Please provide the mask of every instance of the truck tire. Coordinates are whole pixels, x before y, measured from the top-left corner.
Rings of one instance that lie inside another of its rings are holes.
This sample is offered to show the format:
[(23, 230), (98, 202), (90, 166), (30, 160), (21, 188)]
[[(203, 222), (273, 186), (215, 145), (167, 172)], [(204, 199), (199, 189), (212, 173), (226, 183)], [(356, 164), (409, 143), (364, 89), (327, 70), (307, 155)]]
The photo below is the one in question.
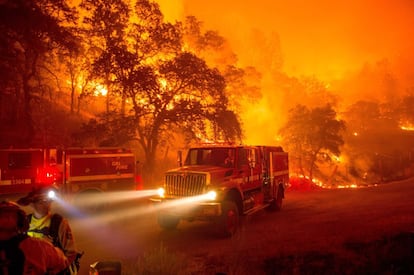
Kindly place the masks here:
[(232, 201), (223, 201), (222, 204), (222, 212), (221, 216), (217, 219), (218, 234), (223, 237), (229, 237), (233, 236), (236, 232), (238, 228), (239, 224), (239, 212), (236, 204)]
[(283, 193), (284, 191), (282, 186), (279, 186), (278, 192), (277, 193), (277, 197), (271, 201), (270, 205), (269, 206), (269, 210), (272, 211), (280, 211), (282, 207), (283, 197), (284, 197)]
[(162, 214), (159, 214), (158, 217), (158, 223), (160, 227), (166, 230), (172, 230), (176, 228), (180, 220), (180, 218), (174, 216)]

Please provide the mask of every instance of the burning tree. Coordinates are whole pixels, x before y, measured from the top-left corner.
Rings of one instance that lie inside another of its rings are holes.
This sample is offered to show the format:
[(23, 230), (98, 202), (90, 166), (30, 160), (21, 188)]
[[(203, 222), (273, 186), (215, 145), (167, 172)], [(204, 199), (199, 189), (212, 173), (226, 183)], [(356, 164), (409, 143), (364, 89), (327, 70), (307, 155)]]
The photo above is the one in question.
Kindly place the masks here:
[(413, 134), (409, 128), (412, 116), (412, 108), (413, 98), (408, 95), (399, 100), (388, 101), (383, 103), (375, 101), (359, 101), (349, 106), (343, 116), (347, 123), (347, 133), (345, 141), (346, 145), (343, 149), (344, 154), (350, 159), (348, 166), (349, 174), (357, 181), (362, 181), (369, 183), (394, 180), (409, 176), (412, 172), (412, 162)]
[(94, 75), (103, 80), (111, 91), (119, 96), (121, 105), (113, 105), (111, 112), (119, 119), (103, 119), (97, 123), (104, 123), (106, 128), (113, 127), (111, 133), (105, 137), (108, 142), (121, 128), (130, 127), (126, 134), (137, 140), (145, 155), (147, 168), (151, 170), (154, 168), (156, 152), (161, 143), (169, 138), (172, 128), (198, 137), (225, 140), (236, 140), (241, 138), (241, 128), (236, 114), (228, 109), (228, 100), (225, 93), (226, 82), (218, 70), (208, 66), (205, 61), (189, 51), (183, 50), (181, 23), (165, 23), (158, 4), (145, 0), (137, 1), (133, 9), (129, 9), (123, 0), (110, 0), (92, 1), (86, 0), (83, 4), (91, 14), (85, 19), (90, 28), (90, 33), (96, 35), (102, 46), (100, 55), (94, 60)]
[(259, 86), (262, 75), (252, 66), (241, 68), (235, 65), (237, 62), (237, 56), (231, 49), (227, 40), (216, 31), (208, 30), (203, 32), (202, 22), (197, 20), (195, 16), (187, 16), (182, 25), (183, 40), (185, 41), (185, 47), (189, 49), (199, 57), (206, 61), (209, 66), (213, 66), (217, 68), (226, 80), (226, 94), (229, 99), (230, 108), (242, 112), (241, 106), (246, 105), (251, 105), (252, 102), (258, 102), (262, 95)]
[(336, 113), (330, 105), (310, 109), (303, 105), (298, 105), (290, 111), (287, 122), (281, 130), (281, 134), (288, 150), (290, 154), (290, 158), (293, 163), (293, 167), (297, 169), (301, 175), (308, 177), (312, 180), (315, 172), (318, 168), (318, 163), (330, 161), (332, 155), (340, 156), (340, 148), (344, 142), (341, 134), (345, 127), (345, 122), (336, 118)]

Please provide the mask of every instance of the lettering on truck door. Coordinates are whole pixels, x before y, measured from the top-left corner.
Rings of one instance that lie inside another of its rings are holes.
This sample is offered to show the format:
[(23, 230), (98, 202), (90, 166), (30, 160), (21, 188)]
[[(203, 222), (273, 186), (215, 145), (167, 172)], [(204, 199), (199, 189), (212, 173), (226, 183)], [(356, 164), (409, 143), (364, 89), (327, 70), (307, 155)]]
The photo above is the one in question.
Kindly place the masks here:
[(242, 178), (242, 186), (243, 190), (248, 190), (262, 187), (261, 186), (261, 166), (258, 160), (258, 156), (259, 158), (258, 152), (256, 148), (239, 148), (239, 164), (240, 174)]

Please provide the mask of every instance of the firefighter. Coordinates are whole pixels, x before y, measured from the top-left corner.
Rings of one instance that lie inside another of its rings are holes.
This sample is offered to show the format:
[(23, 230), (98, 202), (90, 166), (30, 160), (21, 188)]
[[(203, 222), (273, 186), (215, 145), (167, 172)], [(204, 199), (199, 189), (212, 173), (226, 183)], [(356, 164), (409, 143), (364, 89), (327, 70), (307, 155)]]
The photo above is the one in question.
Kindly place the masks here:
[(79, 259), (82, 254), (78, 252), (71, 228), (67, 219), (56, 213), (52, 213), (51, 208), (53, 199), (48, 196), (49, 188), (38, 188), (31, 192), (25, 197), (18, 200), (18, 204), (25, 206), (31, 205), (33, 212), (27, 216), (29, 223), (28, 235), (32, 237), (44, 239), (51, 243), (62, 250), (68, 259), (70, 264), (69, 268), (65, 274), (76, 274), (79, 269)]
[(16, 204), (11, 202), (4, 201), (0, 203), (0, 274), (57, 274), (68, 267), (68, 260), (61, 250), (55, 247), (48, 242), (40, 239), (30, 237), (26, 233), (29, 227), (25, 212)]

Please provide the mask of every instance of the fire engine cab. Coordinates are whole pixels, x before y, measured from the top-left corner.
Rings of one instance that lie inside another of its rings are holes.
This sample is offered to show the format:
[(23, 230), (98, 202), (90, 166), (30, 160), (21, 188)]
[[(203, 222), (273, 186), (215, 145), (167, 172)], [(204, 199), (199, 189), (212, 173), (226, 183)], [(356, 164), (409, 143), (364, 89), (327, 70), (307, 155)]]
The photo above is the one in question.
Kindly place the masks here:
[(227, 237), (232, 236), (237, 230), (239, 222), (241, 216), (250, 214), (265, 208), (276, 211), (281, 209), (284, 192), (289, 182), (288, 153), (278, 146), (253, 146), (231, 145), (209, 145), (190, 148), (183, 164), (179, 153), (180, 167), (166, 172), (164, 184), (159, 190), (159, 195), (150, 199), (158, 208), (158, 224), (165, 229), (174, 229), (182, 219), (190, 221), (197, 220), (211, 221), (215, 223), (220, 234)]
[(1, 197), (10, 199), (29, 192), (37, 187), (44, 186), (52, 186), (56, 188), (63, 194), (78, 194), (88, 192), (96, 192), (126, 190), (136, 190), (135, 175), (135, 156), (130, 150), (121, 148), (103, 148), (79, 148), (51, 149), (0, 149), (0, 193)]

